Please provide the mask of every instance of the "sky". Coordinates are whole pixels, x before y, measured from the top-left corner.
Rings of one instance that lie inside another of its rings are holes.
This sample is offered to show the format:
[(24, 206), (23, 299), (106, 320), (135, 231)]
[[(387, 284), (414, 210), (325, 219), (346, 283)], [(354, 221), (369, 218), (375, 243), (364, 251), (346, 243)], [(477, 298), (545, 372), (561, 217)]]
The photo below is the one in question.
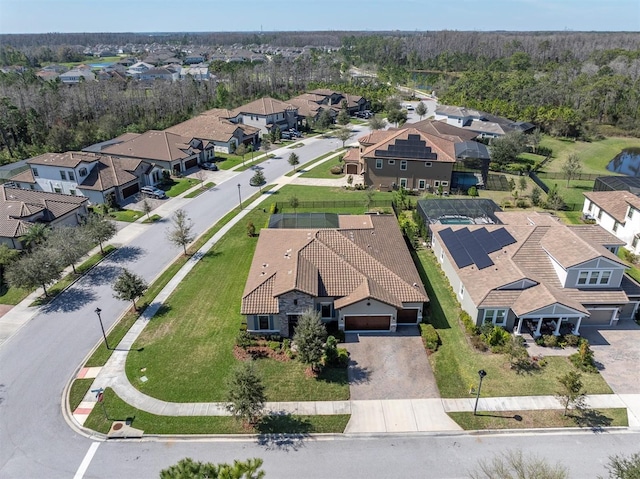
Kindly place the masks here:
[(309, 0), (287, 1), (255, 0), (0, 0), (0, 33), (86, 32), (184, 32), (221, 31), (298, 31), (340, 30), (375, 31), (387, 30), (420, 31), (455, 30), (464, 31), (491, 31), (496, 30), (519, 31), (640, 31), (640, 0)]

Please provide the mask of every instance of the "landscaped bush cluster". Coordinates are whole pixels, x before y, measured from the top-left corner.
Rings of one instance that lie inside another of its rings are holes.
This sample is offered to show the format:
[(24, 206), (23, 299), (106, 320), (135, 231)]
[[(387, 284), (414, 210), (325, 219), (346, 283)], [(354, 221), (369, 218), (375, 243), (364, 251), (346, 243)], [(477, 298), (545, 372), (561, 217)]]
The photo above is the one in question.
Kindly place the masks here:
[(470, 335), (477, 335), (479, 331), (477, 327), (471, 317), (467, 312), (463, 311), (460, 314), (460, 319), (464, 326), (466, 331)]
[(574, 347), (578, 346), (580, 340), (579, 336), (571, 334), (558, 336), (552, 335), (543, 335), (535, 339), (536, 344), (543, 347), (548, 347), (552, 348), (559, 347), (564, 348), (565, 346), (569, 346)]
[(491, 349), (492, 352), (502, 352), (503, 347), (511, 339), (511, 334), (500, 326), (496, 326), (490, 323), (483, 325), (480, 329), (480, 337), (487, 347)]
[(432, 324), (426, 324), (422, 323), (419, 325), (422, 338), (426, 348), (434, 353), (436, 351), (440, 342), (439, 336), (435, 328)]
[(269, 210), (269, 214), (273, 214), (277, 213), (277, 203), (272, 203)]
[(342, 165), (335, 165), (330, 168), (330, 170), (331, 174), (338, 175), (342, 174), (343, 173), (343, 169)]
[(516, 202), (516, 207), (524, 209), (529, 208), (529, 204), (527, 200), (523, 199), (518, 199)]
[(344, 348), (337, 348), (338, 340), (333, 336), (328, 336), (326, 343), (324, 359), (324, 365), (332, 367), (347, 367), (349, 359), (348, 351)]
[(581, 338), (578, 345), (578, 352), (570, 356), (569, 357), (570, 361), (579, 369), (583, 371), (588, 372), (594, 373), (598, 372), (597, 368), (595, 364), (593, 352), (590, 347), (589, 341), (583, 338)]

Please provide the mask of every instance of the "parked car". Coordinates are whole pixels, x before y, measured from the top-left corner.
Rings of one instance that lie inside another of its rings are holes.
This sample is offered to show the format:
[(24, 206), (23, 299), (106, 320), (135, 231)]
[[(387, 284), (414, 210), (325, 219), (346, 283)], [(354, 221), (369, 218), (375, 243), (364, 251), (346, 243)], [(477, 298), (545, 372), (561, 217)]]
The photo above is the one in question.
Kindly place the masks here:
[(166, 195), (164, 191), (156, 187), (152, 186), (145, 186), (140, 189), (140, 193), (144, 195), (145, 196), (153, 197), (154, 198), (161, 199), (166, 198)]
[(298, 138), (302, 137), (302, 133), (299, 131), (295, 129), (290, 129), (289, 132), (290, 133), (292, 137), (296, 137)]
[(211, 162), (205, 162), (200, 165), (202, 169), (204, 169), (212, 171), (218, 171), (219, 168), (218, 167), (215, 163)]
[(281, 139), (287, 140), (291, 140), (292, 138), (292, 134), (289, 132), (286, 131), (281, 133)]

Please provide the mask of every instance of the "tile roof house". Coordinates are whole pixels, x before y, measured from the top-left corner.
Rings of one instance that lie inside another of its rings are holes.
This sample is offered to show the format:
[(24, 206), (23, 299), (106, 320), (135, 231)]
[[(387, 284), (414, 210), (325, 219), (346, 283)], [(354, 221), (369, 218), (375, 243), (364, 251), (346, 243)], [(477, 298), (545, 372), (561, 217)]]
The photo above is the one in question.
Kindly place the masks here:
[(260, 235), (242, 298), (241, 313), (246, 315), (248, 331), (292, 336), (299, 315), (310, 309), (318, 310), (324, 322), (337, 322), (341, 330), (370, 330), (395, 331), (398, 324), (415, 324), (421, 320), (424, 306), (429, 300), (394, 216), (388, 215), (341, 216), (337, 228), (305, 229), (262, 229)]
[(634, 318), (640, 302), (640, 285), (624, 273), (628, 266), (615, 254), (623, 242), (597, 225), (566, 226), (550, 215), (530, 211), (520, 212), (494, 212), (503, 224), (486, 225), (432, 224), (432, 249), (451, 285), (462, 307), (479, 326), (487, 322), (513, 330), (518, 334), (529, 332), (534, 336), (572, 332), (579, 335), (581, 325), (615, 325), (618, 321)]
[(89, 199), (81, 197), (38, 191), (25, 190), (0, 186), (0, 244), (5, 244), (12, 249), (23, 249), (20, 239), (34, 223), (44, 223), (57, 226), (74, 226), (80, 223), (83, 217), (88, 216), (87, 204)]
[(9, 179), (19, 188), (84, 197), (88, 198), (91, 204), (98, 204), (108, 202), (108, 196), (113, 195), (114, 201), (118, 203), (139, 192), (140, 185), (155, 185), (161, 178), (161, 169), (148, 162), (133, 158), (123, 158), (90, 152), (67, 152), (62, 154), (48, 153), (27, 160), (28, 168)]
[(240, 123), (259, 128), (262, 134), (267, 134), (277, 127), (282, 131), (297, 127), (298, 123), (298, 108), (289, 103), (280, 101), (269, 97), (265, 97), (254, 101), (234, 109), (230, 118), (235, 123)]
[(631, 192), (620, 190), (614, 191), (596, 191), (583, 193), (585, 198), (582, 210), (584, 217), (593, 219), (599, 225), (625, 243), (625, 247), (635, 254), (640, 254), (640, 198)]
[(455, 106), (441, 105), (437, 105), (435, 113), (435, 119), (445, 121), (450, 125), (456, 126), (470, 131), (476, 134), (477, 137), (484, 138), (494, 138), (503, 136), (508, 133), (514, 131), (528, 132), (534, 129), (535, 125), (523, 122), (515, 122), (508, 119), (469, 108)]

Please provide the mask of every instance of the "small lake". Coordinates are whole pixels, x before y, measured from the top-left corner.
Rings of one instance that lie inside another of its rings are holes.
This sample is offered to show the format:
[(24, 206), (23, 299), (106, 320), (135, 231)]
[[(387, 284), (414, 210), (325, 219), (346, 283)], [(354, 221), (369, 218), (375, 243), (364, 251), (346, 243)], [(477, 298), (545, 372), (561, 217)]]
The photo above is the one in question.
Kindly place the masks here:
[(628, 148), (623, 150), (615, 157), (611, 160), (607, 166), (608, 171), (614, 172), (634, 177), (640, 177), (640, 148)]

